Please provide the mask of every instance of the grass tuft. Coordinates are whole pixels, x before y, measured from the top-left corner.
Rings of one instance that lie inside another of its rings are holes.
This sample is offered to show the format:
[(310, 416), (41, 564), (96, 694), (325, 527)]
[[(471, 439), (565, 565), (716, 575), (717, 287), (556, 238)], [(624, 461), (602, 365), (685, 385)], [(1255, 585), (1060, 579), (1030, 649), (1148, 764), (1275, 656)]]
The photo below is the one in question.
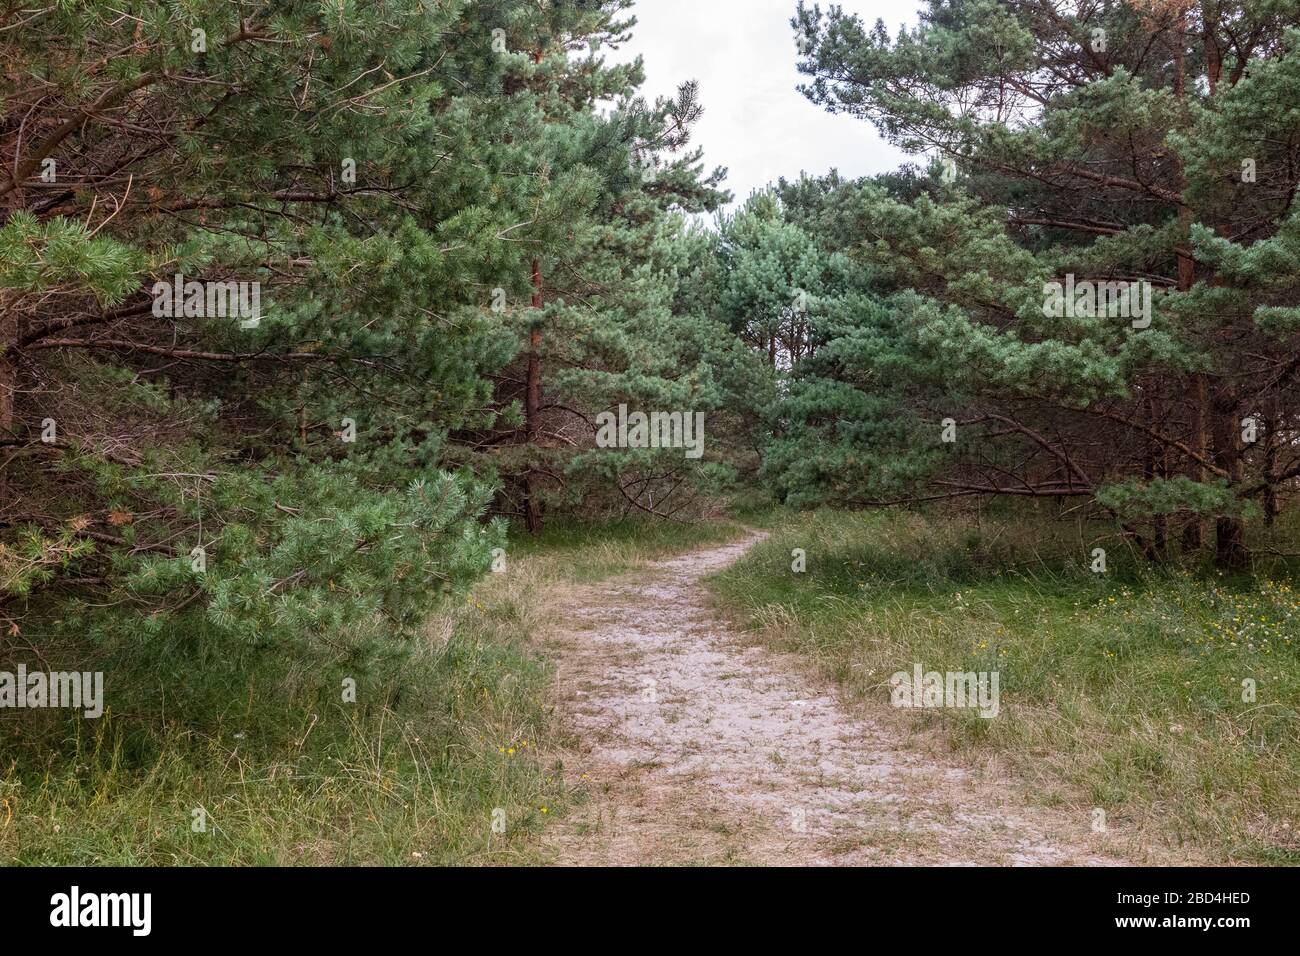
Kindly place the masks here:
[[(992, 720), (952, 709), (896, 712), (896, 716), (942, 730), (954, 749), (1005, 754), (1043, 803), (1105, 809), (1109, 817), (1231, 860), (1300, 864), (1300, 595), (1284, 564), (1264, 567), (1255, 579), (1228, 579), (1190, 569), (1145, 567), (1116, 542), (1099, 544), (1087, 531), (1015, 517), (991, 521), (907, 513), (848, 514), (828, 511), (787, 516), (776, 523), (773, 535), (712, 582), (720, 599), (768, 644), (812, 658), (852, 698), (866, 706), (889, 707), (889, 677), (920, 662), (927, 671), (999, 671), (1002, 712)], [(1109, 549), (1106, 575), (1089, 571), (1089, 555), (1097, 545)], [(791, 572), (791, 550), (807, 550), (807, 573)], [(1243, 700), (1243, 681), (1254, 681), (1255, 701)]]

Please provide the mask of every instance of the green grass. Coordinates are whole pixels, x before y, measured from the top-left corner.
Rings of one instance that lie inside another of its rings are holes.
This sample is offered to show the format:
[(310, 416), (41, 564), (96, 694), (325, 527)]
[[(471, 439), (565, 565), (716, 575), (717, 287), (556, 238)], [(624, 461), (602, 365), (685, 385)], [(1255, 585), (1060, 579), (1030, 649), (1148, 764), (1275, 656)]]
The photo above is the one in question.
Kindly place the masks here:
[[(125, 714), (69, 724), (69, 736), (39, 764), (29, 758), (0, 767), (0, 862), (6, 864), (219, 865), (304, 864), (333, 865), (503, 862), (511, 859), (545, 815), (564, 803), (565, 793), (534, 753), (545, 748), (550, 728), (542, 702), (547, 678), (545, 666), (522, 641), (522, 627), (530, 610), (525, 599), (476, 593), (474, 600), (435, 617), (422, 644), (389, 687), (362, 686), (355, 704), (289, 699), (250, 701), (249, 722), (232, 721), (199, 732), (173, 722), (142, 726)], [(260, 741), (258, 710), (278, 705), (291, 713), (289, 733)], [(491, 814), (498, 806), (506, 811), (506, 834), (491, 833)], [(207, 831), (194, 832), (195, 809), (206, 811)]]
[[(974, 522), (949, 516), (793, 514), (755, 508), (737, 516), (773, 536), (713, 582), (721, 601), (767, 642), (814, 658), (851, 698), (891, 719), (939, 728), (957, 750), (1004, 754), (1033, 798), (1088, 814), (1102, 806), (1110, 818), (1226, 861), (1300, 863), (1300, 594), (1280, 563), (1253, 580), (1228, 580), (1184, 570), (1147, 570), (1117, 542), (1083, 528), (1023, 520)], [(437, 613), (405, 666), (346, 706), (286, 683), (280, 696), (264, 699), (260, 683), (243, 688), (247, 720), (226, 716), (200, 729), (176, 716), (158, 722), (118, 711), (98, 721), (69, 721), (44, 729), (52, 744), (36, 759), (31, 749), (4, 747), (0, 772), (0, 864), (488, 864), (537, 862), (535, 835), (575, 800), (553, 760), (558, 731), (547, 702), (550, 674), (528, 639), (546, 621), (552, 589), (601, 579), (655, 558), (734, 538), (744, 531), (738, 520), (676, 524), (635, 521), (556, 525), (537, 538), (515, 534), (507, 547), (507, 572), (487, 576), (466, 599)], [(915, 662), (934, 670), (999, 670), (1001, 715), (991, 720), (956, 711), (891, 711), (887, 678)], [(1095, 545), (1108, 548), (1108, 574), (1090, 574), (1087, 557)], [(807, 550), (808, 573), (791, 573), (791, 549)], [(0, 739), (9, 721), (33, 719), (29, 711), (0, 714)], [(1256, 681), (1257, 700), (1242, 702), (1242, 680)], [(495, 808), (505, 810), (506, 833), (491, 832)], [(197, 807), (207, 811), (207, 832), (191, 829)]]
[[(712, 582), (721, 601), (767, 643), (814, 658), (850, 697), (895, 719), (939, 728), (955, 749), (1002, 754), (1017, 769), (1031, 797), (1087, 813), (1100, 806), (1112, 821), (1137, 824), (1171, 844), (1192, 846), (1219, 860), (1297, 863), (1300, 857), (1300, 590), (1280, 563), (1251, 580), (1230, 580), (1189, 570), (1145, 568), (1116, 540), (1073, 526), (1024, 518), (975, 522), (952, 515), (820, 513), (778, 519), (772, 537)], [(888, 678), (920, 662), (926, 670), (999, 671), (1002, 712), (991, 720), (960, 710), (891, 710)], [(1094, 575), (1088, 568), (1092, 547), (1108, 549), (1108, 573)], [(807, 550), (807, 573), (791, 572), (793, 548)], [(1243, 702), (1243, 680), (1255, 680), (1256, 700)]]
[(733, 539), (744, 533), (744, 526), (736, 520), (673, 522), (654, 519), (627, 519), (622, 521), (557, 523), (547, 527), (536, 537), (519, 534), (512, 535), (507, 557), (507, 567), (513, 556), (542, 561), (549, 572), (573, 583), (589, 583), (626, 570), (641, 562)]
[[(117, 707), (98, 721), (69, 718), (66, 712), (7, 711), (0, 718), (0, 853), (2, 865), (400, 865), (534, 863), (535, 834), (573, 799), (551, 758), (557, 731), (548, 702), (549, 668), (528, 641), (548, 613), (547, 595), (555, 586), (598, 580), (647, 559), (734, 536), (741, 530), (731, 523), (670, 524), (629, 521), (554, 527), (536, 539), (514, 534), (507, 548), (505, 573), (488, 575), (469, 595), (431, 617), (421, 642), (382, 681), (361, 684), (354, 705), (291, 665), (271, 678), (253, 676), (240, 685), (233, 669), (160, 718), (126, 713), (121, 684), (109, 702)], [(203, 720), (205, 701), (220, 698), (223, 716)], [(493, 833), (493, 811), (504, 810), (505, 833)], [(193, 830), (197, 809), (206, 811), (206, 831)]]

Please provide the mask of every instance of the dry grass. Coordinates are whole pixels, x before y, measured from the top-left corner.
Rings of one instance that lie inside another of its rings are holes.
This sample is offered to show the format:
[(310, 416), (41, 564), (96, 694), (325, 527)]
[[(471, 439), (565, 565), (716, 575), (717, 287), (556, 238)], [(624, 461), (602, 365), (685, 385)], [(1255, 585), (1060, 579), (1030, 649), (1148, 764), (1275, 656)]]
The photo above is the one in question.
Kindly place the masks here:
[[(938, 733), (950, 748), (974, 760), (998, 760), (1042, 803), (1089, 815), (1101, 808), (1112, 827), (1135, 828), (1162, 844), (1221, 861), (1300, 863), (1300, 598), (1282, 566), (1251, 580), (1230, 581), (1185, 570), (1143, 570), (1115, 548), (1107, 575), (1090, 574), (1085, 557), (1095, 542), (1084, 533), (1024, 521), (986, 523), (982, 529), (950, 516), (932, 522), (920, 515), (789, 515), (770, 540), (714, 582), (721, 600), (766, 644), (797, 653), (836, 681), (845, 697), (902, 726)], [(955, 710), (896, 711), (889, 707), (889, 676), (918, 662), (927, 670), (999, 671), (1002, 713), (992, 720)], [(807, 549), (808, 573), (790, 573), (792, 548)], [(1243, 701), (1243, 680), (1255, 681), (1257, 700)]]
[[(591, 581), (652, 557), (735, 533), (732, 526), (628, 524), (556, 528), (539, 540), (514, 540), (508, 549), (506, 572), (486, 576), (467, 597), (444, 607), (429, 620), (424, 639), (381, 683), (360, 683), (355, 705), (308, 692), (308, 674), (266, 691), (231, 685), (220, 696), (249, 701), (239, 720), (221, 720), (200, 730), (176, 720), (162, 725), (144, 724), (125, 714), (94, 721), (69, 721), (40, 756), (11, 750), (0, 768), (0, 864), (216, 865), (351, 865), (492, 864), (533, 861), (536, 833), (567, 805), (568, 795), (550, 761), (559, 748), (548, 702), (549, 668), (530, 639), (549, 618), (554, 596), (574, 580)], [(504, 811), (505, 833), (492, 832), (495, 810)], [(207, 830), (194, 831), (195, 811), (203, 810)], [(5, 720), (25, 719), (31, 712), (10, 714)]]

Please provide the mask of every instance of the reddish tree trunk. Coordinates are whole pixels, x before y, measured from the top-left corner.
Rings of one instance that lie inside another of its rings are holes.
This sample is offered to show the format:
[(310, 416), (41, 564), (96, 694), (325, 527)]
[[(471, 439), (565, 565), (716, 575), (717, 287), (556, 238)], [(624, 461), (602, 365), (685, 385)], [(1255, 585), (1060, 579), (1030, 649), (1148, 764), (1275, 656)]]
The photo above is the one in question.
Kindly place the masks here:
[(1277, 428), (1280, 417), (1276, 409), (1276, 398), (1274, 404), (1274, 412), (1264, 421), (1265, 431), (1264, 479), (1268, 483), (1264, 495), (1264, 509), (1266, 525), (1270, 527), (1275, 525), (1279, 511), (1279, 505), (1277, 491), (1277, 463), (1279, 439), (1277, 433)]
[[(540, 350), (543, 338), (539, 315), (530, 333), (525, 392), (525, 417), (526, 439), (530, 445), (535, 444), (540, 433), (541, 385), (541, 365)], [(526, 524), (530, 534), (540, 532), (542, 521), (541, 510), (536, 491), (536, 474), (530, 466), (524, 477), (524, 491)], [(532, 281), (533, 285), (532, 308), (539, 312), (543, 305), (543, 288), (540, 261), (534, 260), (532, 266)]]
[[(525, 427), (526, 441), (531, 445), (535, 445), (540, 432), (541, 382), (541, 367), (540, 350), (543, 338), (539, 315), (530, 331), (525, 390)], [(540, 504), (537, 494), (537, 474), (530, 465), (525, 472), (523, 483), (524, 505), (526, 526), (530, 534), (536, 534), (541, 531), (542, 517)], [(540, 260), (535, 258), (532, 263), (532, 307), (536, 312), (543, 307), (543, 284)], [(541, 64), (544, 52), (540, 47), (533, 52), (533, 64)]]
[[(1187, 445), (1203, 458), (1208, 454), (1206, 406), (1208, 393), (1205, 376), (1199, 373), (1193, 376), (1190, 391), (1190, 409), (1191, 431)], [(1193, 515), (1183, 527), (1181, 546), (1184, 553), (1191, 554), (1200, 551), (1203, 541), (1203, 519), (1198, 515)], [(1185, 46), (1180, 37), (1172, 45), (1175, 66), (1174, 94), (1181, 101), (1185, 98), (1186, 80)], [(1195, 281), (1195, 263), (1189, 253), (1178, 253), (1178, 291), (1185, 292), (1191, 289)], [(1180, 243), (1190, 246), (1191, 209), (1183, 205), (1178, 211)], [(1198, 482), (1206, 480), (1203, 466), (1194, 462), (1188, 467), (1189, 477)], [(1185, 173), (1179, 164), (1177, 178), (1179, 191), (1184, 190), (1186, 185)]]
[(13, 341), (13, 337), (9, 333), (7, 318), (0, 317), (0, 436), (8, 436), (13, 432), (16, 385), (16, 368), (12, 360), (6, 356), (5, 350)]
[[(1212, 431), (1214, 462), (1227, 473), (1230, 483), (1237, 486), (1241, 479), (1242, 466), (1238, 426), (1235, 413), (1237, 405), (1226, 392), (1216, 396), (1213, 406), (1214, 420)], [(1245, 543), (1244, 523), (1239, 517), (1221, 514), (1216, 520), (1215, 562), (1218, 567), (1231, 571), (1249, 570), (1250, 555)]]

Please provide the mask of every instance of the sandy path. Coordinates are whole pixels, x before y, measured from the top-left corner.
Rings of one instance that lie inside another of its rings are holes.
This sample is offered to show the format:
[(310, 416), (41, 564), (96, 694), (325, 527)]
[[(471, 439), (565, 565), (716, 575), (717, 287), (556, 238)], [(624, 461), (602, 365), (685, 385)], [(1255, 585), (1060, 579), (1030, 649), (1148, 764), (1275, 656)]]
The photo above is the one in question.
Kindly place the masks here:
[(742, 863), (802, 865), (907, 864), (1114, 864), (1082, 813), (1059, 814), (1023, 805), (1006, 787), (935, 756), (871, 719), (852, 715), (799, 662), (744, 643), (710, 608), (700, 579), (736, 560), (760, 536), (666, 560), (607, 582), (567, 592), (556, 615), (557, 629), (545, 642), (557, 666), (559, 706), (579, 744), (565, 758), (565, 772), (591, 796), (548, 830), (547, 858), (566, 864), (633, 864)]

